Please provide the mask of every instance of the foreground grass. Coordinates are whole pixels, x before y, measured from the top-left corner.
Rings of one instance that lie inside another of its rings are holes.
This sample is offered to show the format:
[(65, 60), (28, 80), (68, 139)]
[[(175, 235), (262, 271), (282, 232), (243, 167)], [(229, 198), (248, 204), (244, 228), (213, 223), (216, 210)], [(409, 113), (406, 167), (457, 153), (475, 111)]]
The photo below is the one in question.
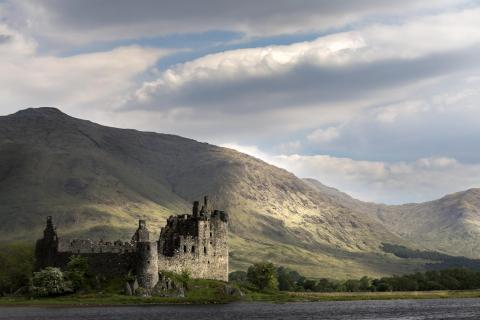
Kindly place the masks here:
[(124, 305), (179, 304), (214, 304), (227, 303), (237, 301), (256, 302), (260, 301), (277, 303), (296, 302), (337, 301), (378, 300), (419, 299), (475, 298), (480, 298), (480, 290), (458, 291), (388, 292), (355, 292), (351, 293), (345, 292), (324, 293), (308, 292), (284, 292), (270, 293), (248, 292), (243, 298), (227, 296), (220, 292), (221, 288), (213, 286), (207, 287), (201, 285), (187, 293), (184, 298), (161, 297), (146, 297), (128, 296), (117, 294), (103, 294), (99, 293), (85, 294), (79, 294), (50, 298), (39, 298), (33, 299), (18, 297), (8, 297), (0, 298), (0, 306), (101, 306)]
[[(186, 292), (184, 297), (165, 297), (155, 296), (149, 297), (129, 296), (117, 293), (115, 293), (120, 291), (107, 288), (106, 292), (82, 294), (73, 294), (64, 296), (43, 298), (9, 297), (0, 298), (0, 306), (99, 306), (120, 305), (165, 304), (204, 304), (227, 303), (235, 300), (238, 298), (225, 294), (224, 289), (225, 283), (220, 281), (200, 279), (189, 280), (189, 288)], [(117, 286), (113, 284), (113, 289), (118, 289)]]
[[(441, 291), (424, 291), (402, 292), (335, 292), (327, 293), (305, 292), (294, 292), (288, 293), (289, 297), (296, 301), (343, 301), (366, 300), (384, 300), (407, 299), (436, 299), (459, 298), (480, 298), (480, 290), (451, 291), (443, 290)], [(279, 298), (284, 300), (284, 297)]]
[(0, 306), (100, 306), (123, 305), (137, 305), (160, 304), (207, 304), (232, 302), (232, 299), (215, 297), (216, 298), (202, 297), (189, 297), (188, 295), (184, 298), (158, 297), (146, 297), (128, 296), (117, 294), (108, 294), (104, 295), (100, 294), (85, 294), (83, 295), (73, 295), (51, 298), (38, 298), (32, 299), (17, 297), (11, 297), (0, 298)]

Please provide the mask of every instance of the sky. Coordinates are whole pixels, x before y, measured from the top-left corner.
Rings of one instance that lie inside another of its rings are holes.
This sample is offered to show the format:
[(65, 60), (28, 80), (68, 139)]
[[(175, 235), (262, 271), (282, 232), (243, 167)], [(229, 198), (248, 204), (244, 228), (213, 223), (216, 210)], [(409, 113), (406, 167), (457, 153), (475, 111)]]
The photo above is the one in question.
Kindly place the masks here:
[(393, 204), (433, 200), (446, 194), (480, 186), (480, 0), (408, 0), (398, 1), (376, 0), (278, 0), (128, 1), (124, 0), (18, 1), (0, 0), (0, 116), (30, 107), (56, 107), (73, 116), (111, 126), (175, 134), (236, 149), (288, 170), (300, 177), (313, 178), (362, 200)]

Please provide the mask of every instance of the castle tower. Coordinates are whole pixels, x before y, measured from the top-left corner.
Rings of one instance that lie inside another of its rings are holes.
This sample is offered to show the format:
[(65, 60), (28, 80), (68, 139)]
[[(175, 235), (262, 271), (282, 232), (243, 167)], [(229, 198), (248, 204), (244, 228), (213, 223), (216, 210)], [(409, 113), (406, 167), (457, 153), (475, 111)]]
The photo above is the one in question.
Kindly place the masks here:
[(134, 239), (136, 242), (136, 252), (135, 273), (139, 286), (146, 289), (151, 289), (158, 283), (158, 253), (157, 242), (153, 241), (149, 241), (149, 232), (146, 226), (145, 220), (139, 220), (139, 227), (134, 235)]
[(42, 239), (37, 240), (36, 245), (35, 252), (36, 262), (35, 269), (39, 270), (44, 268), (48, 266), (55, 266), (55, 258), (58, 251), (58, 239), (56, 231), (53, 222), (52, 217), (48, 215), (46, 222), (46, 226), (44, 230), (44, 235)]
[(142, 242), (149, 241), (149, 231), (146, 226), (146, 221), (144, 220), (139, 220), (139, 226), (134, 235), (132, 238), (132, 241), (135, 242)]

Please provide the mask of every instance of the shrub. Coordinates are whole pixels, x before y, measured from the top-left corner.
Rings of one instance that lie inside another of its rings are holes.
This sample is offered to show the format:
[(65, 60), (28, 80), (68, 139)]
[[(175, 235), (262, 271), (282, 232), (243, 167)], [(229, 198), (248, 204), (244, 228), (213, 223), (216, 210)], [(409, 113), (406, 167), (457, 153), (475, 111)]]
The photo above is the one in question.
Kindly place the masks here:
[(256, 263), (249, 267), (247, 273), (247, 280), (250, 282), (260, 290), (265, 291), (269, 291), (278, 290), (278, 286), (277, 271), (275, 266), (271, 263)]
[(33, 245), (26, 243), (12, 243), (8, 244), (0, 244), (0, 295), (13, 293), (22, 287), (29, 285), (29, 280), (32, 275), (34, 264), (34, 260)]
[(94, 285), (94, 278), (90, 270), (88, 263), (87, 258), (78, 255), (74, 255), (69, 258), (69, 262), (67, 263), (65, 275), (66, 279), (70, 281), (72, 285), (72, 288), (74, 291), (91, 289)]
[(234, 271), (229, 274), (229, 280), (230, 282), (243, 283), (247, 281), (247, 273), (244, 271)]
[(182, 284), (184, 288), (188, 289), (191, 278), (190, 272), (187, 270), (183, 270), (179, 277), (179, 280)]
[(303, 290), (303, 287), (299, 286), (299, 282), (303, 283), (305, 280), (297, 271), (291, 270), (285, 267), (280, 267), (277, 269), (278, 279), (278, 284), (279, 290), (284, 291), (296, 291)]
[(54, 296), (62, 295), (73, 291), (70, 282), (66, 280), (61, 270), (57, 268), (47, 267), (47, 268), (35, 273), (32, 278), (31, 293), (35, 296), (39, 297)]

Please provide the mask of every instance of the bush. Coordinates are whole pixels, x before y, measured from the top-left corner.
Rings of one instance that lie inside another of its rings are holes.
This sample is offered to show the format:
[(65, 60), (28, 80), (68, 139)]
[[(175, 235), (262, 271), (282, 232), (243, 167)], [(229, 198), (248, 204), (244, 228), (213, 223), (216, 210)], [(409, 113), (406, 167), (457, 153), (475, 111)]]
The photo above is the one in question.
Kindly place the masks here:
[(284, 291), (298, 291), (304, 288), (300, 288), (299, 281), (303, 283), (304, 279), (298, 272), (284, 267), (280, 267), (277, 269), (278, 279), (278, 286), (279, 290)]
[(256, 263), (248, 268), (247, 275), (247, 280), (250, 282), (260, 290), (263, 291), (271, 291), (278, 290), (278, 284), (277, 271), (275, 266), (271, 263)]
[(39, 297), (54, 296), (62, 295), (73, 292), (72, 287), (70, 282), (66, 280), (61, 270), (57, 268), (49, 267), (40, 271), (34, 273), (32, 280), (31, 291), (32, 295)]
[(0, 296), (6, 294), (11, 294), (23, 287), (28, 286), (34, 267), (34, 249), (32, 244), (24, 243), (9, 243), (9, 244), (0, 244)]
[(86, 290), (90, 289), (94, 287), (94, 278), (90, 270), (88, 263), (87, 258), (78, 255), (74, 255), (69, 258), (69, 262), (67, 264), (65, 274), (65, 278), (71, 282), (73, 291)]
[(243, 283), (247, 281), (247, 273), (244, 271), (234, 271), (229, 274), (229, 282)]
[(189, 271), (187, 270), (183, 270), (179, 277), (179, 280), (182, 284), (185, 289), (187, 289), (189, 288), (189, 284), (191, 279), (191, 275)]

